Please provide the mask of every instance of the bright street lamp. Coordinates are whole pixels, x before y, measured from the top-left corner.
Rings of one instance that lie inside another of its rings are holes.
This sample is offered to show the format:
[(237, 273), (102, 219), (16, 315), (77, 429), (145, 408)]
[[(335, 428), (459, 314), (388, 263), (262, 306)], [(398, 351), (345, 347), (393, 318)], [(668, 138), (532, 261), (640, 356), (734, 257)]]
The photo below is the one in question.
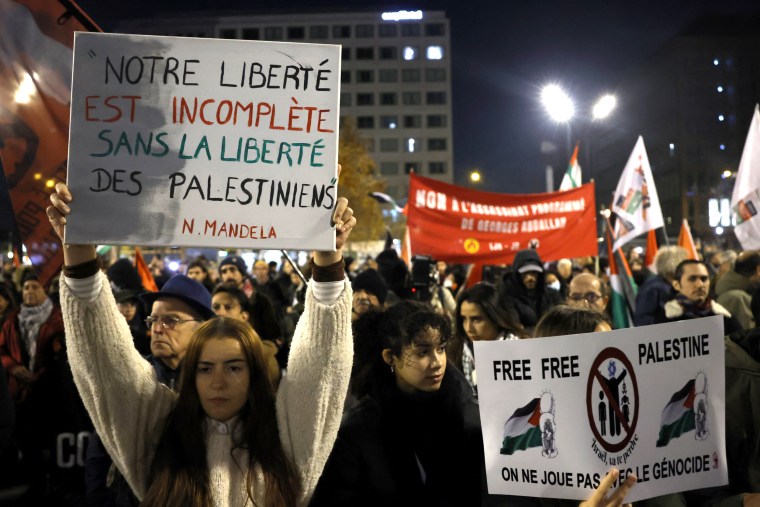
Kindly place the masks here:
[(470, 172), (469, 177), (471, 182), (474, 183), (478, 183), (480, 182), (482, 177), (480, 172), (478, 170), (474, 170)]
[(605, 94), (597, 100), (593, 107), (592, 114), (594, 120), (601, 120), (607, 118), (616, 107), (616, 100), (615, 96), (609, 94)]
[(567, 122), (574, 117), (575, 107), (572, 100), (562, 88), (555, 84), (545, 85), (542, 90), (541, 95), (541, 101), (548, 114), (554, 121), (562, 123)]

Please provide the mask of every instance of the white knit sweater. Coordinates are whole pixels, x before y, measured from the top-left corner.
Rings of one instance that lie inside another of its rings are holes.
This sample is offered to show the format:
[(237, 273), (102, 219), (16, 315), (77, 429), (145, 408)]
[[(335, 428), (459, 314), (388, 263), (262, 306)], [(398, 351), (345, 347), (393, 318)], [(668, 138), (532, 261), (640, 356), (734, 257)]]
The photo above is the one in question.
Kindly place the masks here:
[[(164, 423), (176, 401), (176, 394), (158, 382), (151, 367), (134, 348), (128, 326), (118, 310), (106, 277), (98, 273), (102, 285), (95, 301), (86, 301), (74, 295), (63, 276), (61, 283), (61, 302), (65, 326), (69, 360), (79, 393), (108, 452), (138, 498), (142, 499), (146, 491), (148, 474)], [(313, 295), (314, 281), (306, 292), (305, 310), (298, 323), (291, 346), (288, 371), (279, 387), (276, 404), (279, 434), (285, 452), (289, 456), (300, 476), (302, 487), (299, 505), (307, 505), (334, 443), (340, 423), (352, 364), (351, 312), (352, 298), (350, 285), (344, 281), (342, 293), (332, 305), (321, 304)], [(207, 462), (209, 467), (210, 487), (215, 506), (250, 506), (245, 489), (245, 472), (236, 464), (248, 462), (244, 451), (231, 452), (231, 434), (236, 428), (208, 419), (207, 424)], [(252, 492), (256, 503), (262, 506), (263, 478), (259, 473)]]

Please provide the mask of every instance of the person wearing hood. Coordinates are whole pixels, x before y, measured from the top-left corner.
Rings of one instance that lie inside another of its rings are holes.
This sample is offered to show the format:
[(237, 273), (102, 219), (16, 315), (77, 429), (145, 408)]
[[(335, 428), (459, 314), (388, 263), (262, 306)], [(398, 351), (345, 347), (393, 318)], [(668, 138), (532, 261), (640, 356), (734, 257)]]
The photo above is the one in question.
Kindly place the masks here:
[(518, 252), (514, 260), (512, 272), (505, 274), (502, 279), (501, 291), (504, 300), (513, 302), (519, 316), (520, 323), (527, 329), (532, 329), (544, 313), (553, 306), (561, 303), (563, 298), (558, 291), (550, 289), (545, 286), (543, 264), (536, 250), (526, 249)]

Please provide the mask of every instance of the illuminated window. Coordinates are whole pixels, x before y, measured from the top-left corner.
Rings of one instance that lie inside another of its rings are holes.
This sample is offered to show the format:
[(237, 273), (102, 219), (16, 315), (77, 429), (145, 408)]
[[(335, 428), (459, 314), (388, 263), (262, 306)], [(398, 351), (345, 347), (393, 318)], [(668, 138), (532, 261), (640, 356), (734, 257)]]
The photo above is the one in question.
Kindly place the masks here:
[(415, 138), (407, 138), (405, 142), (405, 151), (409, 153), (413, 153), (417, 152), (421, 150), (421, 143), (419, 139)]
[(439, 60), (443, 59), (443, 50), (442, 46), (428, 46), (426, 50), (426, 58), (429, 60)]
[(395, 115), (386, 115), (380, 117), (380, 124), (381, 128), (394, 129), (398, 128), (398, 117)]
[(418, 48), (410, 46), (405, 46), (402, 51), (403, 59), (407, 61), (415, 60), (418, 58), (419, 54)]

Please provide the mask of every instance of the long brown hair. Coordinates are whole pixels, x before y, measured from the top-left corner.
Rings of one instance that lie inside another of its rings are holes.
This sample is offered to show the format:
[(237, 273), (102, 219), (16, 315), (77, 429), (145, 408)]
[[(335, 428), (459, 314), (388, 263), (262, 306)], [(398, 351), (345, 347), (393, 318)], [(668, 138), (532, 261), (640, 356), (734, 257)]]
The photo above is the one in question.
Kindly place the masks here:
[(295, 506), (300, 487), (300, 480), (291, 462), (285, 454), (280, 441), (276, 418), (274, 389), (268, 375), (260, 338), (249, 324), (225, 317), (216, 317), (200, 326), (189, 343), (182, 365), (178, 402), (169, 416), (155, 453), (148, 480), (148, 489), (141, 505), (168, 507), (204, 507), (212, 504), (205, 442), (204, 421), (206, 415), (202, 408), (195, 382), (196, 369), (204, 346), (211, 339), (231, 338), (240, 342), (250, 373), (248, 399), (239, 415), (243, 429), (241, 441), (233, 443), (233, 447), (247, 450), (249, 462), (238, 466), (247, 466), (246, 489), (251, 502), (256, 505), (252, 488), (256, 481), (254, 465), (258, 465), (263, 472), (265, 487), (263, 507)]

